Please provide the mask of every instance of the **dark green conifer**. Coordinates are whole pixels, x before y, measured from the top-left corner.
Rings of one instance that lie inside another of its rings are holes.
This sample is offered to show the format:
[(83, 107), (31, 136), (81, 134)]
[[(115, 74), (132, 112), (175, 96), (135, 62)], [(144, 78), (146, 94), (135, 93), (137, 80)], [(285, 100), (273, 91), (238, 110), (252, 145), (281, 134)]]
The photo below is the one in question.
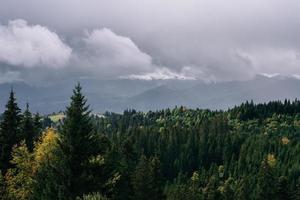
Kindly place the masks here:
[(21, 111), (17, 104), (13, 89), (11, 90), (8, 102), (6, 105), (6, 110), (5, 110), (3, 115), (3, 119), (0, 125), (1, 130), (0, 131), (0, 170), (2, 170), (2, 173), (5, 173), (7, 169), (11, 167), (11, 165), (9, 161), (11, 160), (11, 154), (12, 148), (15, 144), (19, 143), (22, 138), (20, 134), (20, 125), (22, 116), (21, 115)]
[(30, 152), (32, 151), (34, 147), (35, 133), (34, 124), (31, 112), (29, 110), (29, 105), (27, 102), (25, 112), (23, 113), (23, 117), (21, 127), (21, 133), (25, 140), (26, 145), (28, 149)]
[(281, 200), (289, 200), (289, 190), (288, 181), (287, 177), (283, 176), (281, 176), (280, 178), (279, 176), (277, 187), (276, 195), (276, 199)]
[[(66, 117), (63, 122), (63, 124), (59, 132), (59, 145), (62, 152), (65, 165), (64, 172), (65, 186), (66, 190), (65, 193), (68, 199), (73, 199), (77, 196), (82, 196), (82, 195), (94, 191), (90, 191), (90, 187), (91, 187), (89, 179), (96, 174), (89, 174), (88, 167), (89, 163), (89, 159), (93, 156), (97, 156), (101, 151), (101, 144), (98, 137), (95, 133), (93, 125), (90, 118), (90, 112), (89, 107), (90, 106), (86, 105), (87, 101), (85, 97), (82, 93), (80, 84), (78, 84), (73, 91), (73, 94), (71, 98), (71, 102), (66, 111)], [(96, 162), (97, 158), (94, 159)]]
[(260, 169), (258, 176), (257, 193), (257, 199), (260, 200), (273, 200), (275, 196), (275, 193), (274, 184), (276, 184), (274, 176), (272, 167), (269, 164), (267, 158), (263, 160), (261, 164)]

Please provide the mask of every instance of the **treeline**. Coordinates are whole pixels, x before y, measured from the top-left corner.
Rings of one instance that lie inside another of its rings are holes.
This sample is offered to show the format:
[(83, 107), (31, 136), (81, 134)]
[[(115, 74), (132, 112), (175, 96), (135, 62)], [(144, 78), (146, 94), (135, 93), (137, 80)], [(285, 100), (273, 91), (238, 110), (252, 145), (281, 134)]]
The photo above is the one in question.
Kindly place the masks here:
[(267, 103), (262, 103), (256, 104), (252, 101), (243, 103), (239, 106), (234, 107), (230, 112), (233, 118), (237, 118), (241, 120), (259, 119), (263, 119), (269, 117), (270, 117), (274, 114), (278, 114), (295, 115), (300, 113), (300, 101), (297, 99), (291, 102), (291, 101), (286, 99), (282, 102), (283, 101), (271, 101)]
[(194, 110), (181, 107), (145, 113), (127, 109), (123, 114), (106, 113), (104, 117), (93, 116), (81, 91), (81, 86), (77, 85), (73, 92), (70, 104), (66, 109), (64, 120), (53, 128), (44, 128), (38, 115), (31, 115), (28, 106), (22, 115), (12, 91), (0, 125), (0, 153), (1, 157), (0, 198), (12, 200), (17, 199), (73, 200), (83, 199), (158, 200), (162, 199), (175, 200), (237, 200), (300, 199), (300, 104), (298, 100), (260, 104), (248, 102), (227, 111)]

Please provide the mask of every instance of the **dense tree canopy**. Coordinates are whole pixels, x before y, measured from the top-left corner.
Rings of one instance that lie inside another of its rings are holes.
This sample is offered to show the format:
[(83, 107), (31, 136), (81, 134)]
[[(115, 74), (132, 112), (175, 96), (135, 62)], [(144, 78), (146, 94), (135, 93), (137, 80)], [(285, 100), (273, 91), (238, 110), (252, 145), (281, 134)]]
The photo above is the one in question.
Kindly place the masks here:
[(90, 110), (79, 83), (74, 89), (70, 104), (66, 109), (64, 118), (55, 122), (50, 117), (31, 114), (28, 106), (22, 116), (12, 91), (1, 121), (0, 139), (1, 149), (0, 199), (49, 199), (71, 200), (82, 199), (109, 199), (132, 200), (139, 199), (198, 200), (236, 199), (240, 200), (263, 199), (300, 199), (300, 104), (298, 100), (282, 102), (278, 101), (260, 104), (255, 104), (251, 101), (225, 111), (216, 111), (178, 107), (172, 109), (144, 112), (138, 112), (134, 110), (127, 110), (122, 114), (106, 113), (102, 116), (93, 115)]

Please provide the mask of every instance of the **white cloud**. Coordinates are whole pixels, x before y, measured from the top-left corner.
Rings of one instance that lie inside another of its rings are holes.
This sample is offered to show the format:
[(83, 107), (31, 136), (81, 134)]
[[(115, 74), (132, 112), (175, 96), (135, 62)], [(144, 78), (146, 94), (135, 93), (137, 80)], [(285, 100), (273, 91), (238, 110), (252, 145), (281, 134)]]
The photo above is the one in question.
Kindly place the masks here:
[(279, 76), (281, 75), (278, 73), (269, 74), (267, 73), (261, 73), (261, 75), (266, 77), (269, 78), (273, 78)]
[(28, 25), (26, 21), (21, 19), (17, 20), (9, 21), (7, 26), (0, 24), (0, 62), (3, 62), (12, 65), (27, 67), (29, 68), (38, 66), (47, 67), (52, 67), (57, 68), (66, 65), (71, 55), (71, 48), (65, 44), (63, 42), (56, 33), (52, 32), (44, 26), (36, 25)]
[(83, 44), (78, 52), (77, 51), (75, 61), (79, 67), (85, 70), (90, 70), (93, 72), (99, 72), (98, 75), (105, 76), (119, 76), (130, 73), (135, 72), (140, 72), (152, 70), (152, 57), (140, 50), (134, 42), (130, 38), (118, 35), (109, 29), (104, 28), (102, 29), (96, 29), (90, 32), (87, 32), (85, 37), (83, 39)]
[(173, 71), (168, 68), (164, 67), (156, 67), (153, 72), (146, 73), (140, 74), (133, 74), (125, 76), (121, 76), (120, 78), (127, 79), (148, 80), (167, 80), (171, 79), (186, 80), (195, 80), (200, 79), (206, 82), (215, 82), (215, 77), (211, 75), (208, 75), (197, 67), (193, 66), (184, 66), (180, 71), (180, 72)]
[(279, 48), (261, 47), (257, 47), (249, 50), (240, 51), (239, 54), (242, 58), (248, 59), (252, 66), (255, 74), (262, 74), (271, 76), (272, 75), (282, 75), (286, 76), (300, 73), (300, 50), (293, 48)]
[(125, 76), (124, 76), (119, 77), (123, 79), (127, 79), (148, 80), (166, 80), (170, 79), (189, 80), (195, 80), (195, 77), (191, 76), (187, 76), (183, 73), (177, 73), (167, 68), (163, 67), (164, 68), (156, 68), (153, 72), (141, 74), (133, 74)]

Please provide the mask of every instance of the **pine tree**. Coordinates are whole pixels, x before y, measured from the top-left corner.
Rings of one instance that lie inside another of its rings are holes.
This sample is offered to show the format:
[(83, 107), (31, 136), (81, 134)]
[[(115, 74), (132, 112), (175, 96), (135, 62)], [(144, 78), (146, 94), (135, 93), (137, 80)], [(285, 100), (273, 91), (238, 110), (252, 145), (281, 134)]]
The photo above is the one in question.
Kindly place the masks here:
[(29, 151), (32, 152), (34, 147), (34, 141), (36, 137), (35, 134), (34, 123), (33, 121), (31, 112), (29, 110), (29, 105), (27, 102), (26, 107), (26, 109), (24, 113), (23, 114), (23, 118), (21, 128), (21, 133), (25, 139), (25, 142)]
[(134, 192), (134, 198), (132, 199), (137, 200), (143, 199), (145, 200), (152, 199), (151, 186), (151, 180), (149, 176), (150, 175), (149, 170), (149, 164), (146, 157), (145, 156), (141, 156), (141, 157), (135, 171), (133, 175), (132, 181)]
[(42, 124), (41, 117), (39, 113), (36, 113), (33, 118), (34, 132), (35, 132), (34, 137), (35, 142), (40, 136), (42, 132), (42, 127), (43, 129)]
[(296, 183), (296, 186), (294, 192), (292, 194), (292, 199), (295, 200), (300, 200), (300, 179), (299, 177)]
[(3, 119), (0, 125), (1, 130), (0, 131), (0, 170), (4, 173), (5, 173), (7, 169), (11, 167), (11, 165), (9, 162), (11, 159), (11, 152), (14, 145), (20, 142), (21, 138), (20, 131), (21, 115), (20, 113), (21, 111), (16, 102), (16, 99), (14, 95), (14, 91), (12, 90), (11, 90), (9, 99), (7, 104), (6, 105), (6, 110), (5, 110), (3, 115)]
[(92, 192), (89, 188), (90, 185), (88, 180), (89, 176), (93, 176), (88, 174), (88, 168), (89, 160), (92, 156), (96, 156), (100, 153), (102, 153), (101, 144), (98, 137), (95, 133), (90, 117), (90, 113), (89, 106), (86, 105), (87, 100), (81, 91), (82, 89), (79, 83), (73, 91), (73, 95), (71, 98), (71, 102), (66, 111), (66, 117), (63, 122), (63, 124), (59, 132), (59, 145), (62, 151), (63, 159), (66, 164), (64, 173), (65, 185), (67, 198), (73, 199), (77, 196), (81, 196), (86, 193)]
[(226, 200), (230, 200), (234, 199), (234, 189), (235, 191), (234, 184), (234, 179), (230, 177), (231, 178), (228, 178), (225, 182), (223, 192), (223, 199)]
[(285, 176), (281, 176), (278, 181), (276, 194), (276, 198), (279, 200), (288, 200), (289, 198), (289, 193), (288, 180)]
[(262, 161), (260, 169), (258, 176), (258, 185), (257, 192), (258, 190), (257, 196), (259, 200), (273, 200), (275, 195), (274, 194), (275, 192), (273, 186), (275, 182), (275, 180), (272, 167), (269, 164), (267, 158)]
[(242, 179), (238, 185), (235, 196), (237, 198), (235, 199), (242, 200), (246, 200), (250, 199), (249, 196), (249, 182), (247, 178), (246, 177), (242, 178)]
[(157, 200), (163, 199), (162, 184), (160, 168), (160, 164), (159, 159), (155, 157), (148, 160), (143, 154), (140, 159), (135, 171), (133, 175), (132, 181), (134, 192), (134, 197), (133, 199)]
[(219, 191), (217, 190), (218, 186), (218, 182), (215, 176), (213, 175), (214, 176), (210, 177), (209, 181), (205, 189), (206, 197), (207, 200), (215, 200), (220, 198), (219, 195)]
[(152, 198), (154, 200), (159, 200), (163, 199), (163, 194), (162, 183), (163, 183), (162, 179), (162, 175), (160, 167), (160, 160), (156, 157), (152, 157), (149, 162), (150, 166), (150, 173), (149, 178), (151, 178), (151, 182)]

